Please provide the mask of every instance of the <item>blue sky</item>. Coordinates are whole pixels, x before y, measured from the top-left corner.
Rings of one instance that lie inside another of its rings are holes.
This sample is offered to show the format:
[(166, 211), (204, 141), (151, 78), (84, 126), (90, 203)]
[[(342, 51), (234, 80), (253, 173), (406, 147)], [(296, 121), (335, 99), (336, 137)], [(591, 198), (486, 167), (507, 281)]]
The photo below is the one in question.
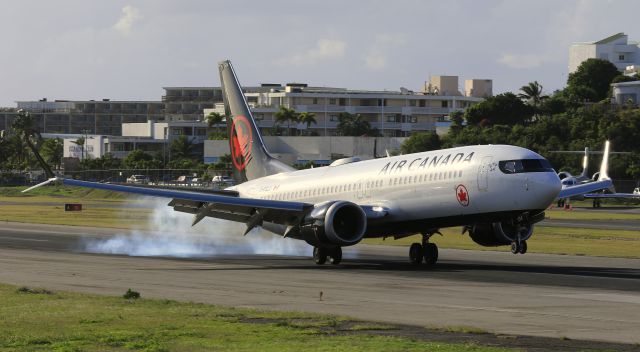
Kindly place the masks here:
[(494, 80), (494, 92), (515, 91), (528, 82), (538, 80), (549, 93), (566, 83), (569, 45), (573, 42), (598, 40), (619, 32), (626, 32), (632, 40), (640, 40), (640, 28), (637, 24), (637, 2), (632, 0), (497, 1), (429, 1), (407, 0), (381, 1), (257, 1), (155, 0), (105, 1), (75, 0), (41, 1), (27, 0), (13, 1), (3, 0), (0, 15), (0, 106), (14, 106), (16, 100), (35, 100), (40, 98), (81, 100), (109, 98), (120, 100), (159, 100), (165, 86), (218, 86), (217, 61), (228, 58), (232, 60), (242, 84), (305, 82), (313, 85), (397, 91), (401, 86), (418, 91), (431, 74), (457, 75), (463, 78), (489, 78)]

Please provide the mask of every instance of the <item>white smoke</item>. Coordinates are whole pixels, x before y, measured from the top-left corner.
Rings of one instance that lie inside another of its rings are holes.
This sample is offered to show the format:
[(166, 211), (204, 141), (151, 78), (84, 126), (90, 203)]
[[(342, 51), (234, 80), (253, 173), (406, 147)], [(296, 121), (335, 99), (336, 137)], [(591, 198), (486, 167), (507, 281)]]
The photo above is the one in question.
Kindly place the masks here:
[(206, 218), (192, 228), (193, 215), (174, 211), (172, 207), (167, 206), (167, 200), (155, 198), (146, 199), (153, 207), (152, 213), (146, 221), (148, 230), (141, 231), (133, 230), (105, 239), (86, 239), (83, 244), (85, 251), (93, 253), (120, 254), (135, 256), (209, 257), (221, 255), (262, 254), (297, 256), (310, 256), (313, 248), (301, 240), (287, 239), (258, 228), (254, 229), (245, 236), (242, 235), (246, 229), (246, 225), (229, 221), (211, 218)]

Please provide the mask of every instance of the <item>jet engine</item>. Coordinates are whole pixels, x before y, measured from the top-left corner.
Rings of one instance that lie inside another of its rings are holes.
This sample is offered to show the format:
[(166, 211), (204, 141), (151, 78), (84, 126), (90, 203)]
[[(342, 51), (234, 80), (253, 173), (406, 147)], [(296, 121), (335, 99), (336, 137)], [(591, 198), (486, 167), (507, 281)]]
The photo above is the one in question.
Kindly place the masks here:
[(497, 246), (508, 245), (516, 241), (525, 241), (531, 237), (533, 233), (534, 223), (538, 222), (544, 219), (544, 212), (529, 218), (527, 216), (515, 218), (500, 222), (488, 223), (478, 223), (467, 227), (469, 234), (473, 241), (482, 246)]
[(306, 216), (300, 229), (301, 237), (310, 244), (316, 246), (348, 246), (356, 244), (362, 239), (366, 231), (367, 219), (364, 210), (356, 204), (346, 201), (336, 201), (316, 204), (310, 213)]

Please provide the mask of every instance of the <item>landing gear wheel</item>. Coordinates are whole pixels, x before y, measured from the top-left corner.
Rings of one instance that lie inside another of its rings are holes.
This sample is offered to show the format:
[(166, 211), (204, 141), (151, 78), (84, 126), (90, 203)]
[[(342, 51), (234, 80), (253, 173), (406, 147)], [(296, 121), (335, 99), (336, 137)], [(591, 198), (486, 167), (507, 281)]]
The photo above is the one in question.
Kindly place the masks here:
[(519, 253), (521, 254), (525, 254), (527, 251), (527, 243), (526, 241), (522, 241), (520, 248), (520, 249)]
[(423, 246), (419, 243), (414, 243), (410, 246), (409, 253), (409, 258), (411, 263), (415, 265), (417, 265), (421, 263), (424, 255), (424, 251)]
[(424, 247), (424, 262), (428, 265), (435, 265), (438, 259), (438, 248), (436, 244), (434, 243), (426, 243)]
[(517, 242), (515, 241), (511, 243), (511, 252), (514, 254), (518, 254), (520, 252), (521, 248), (520, 244)]
[(313, 258), (316, 264), (321, 265), (325, 264), (328, 255), (327, 250), (326, 248), (322, 247), (314, 247), (313, 252)]
[(341, 247), (336, 247), (332, 249), (331, 248), (329, 255), (329, 262), (333, 265), (337, 265), (341, 263), (342, 257), (342, 251)]

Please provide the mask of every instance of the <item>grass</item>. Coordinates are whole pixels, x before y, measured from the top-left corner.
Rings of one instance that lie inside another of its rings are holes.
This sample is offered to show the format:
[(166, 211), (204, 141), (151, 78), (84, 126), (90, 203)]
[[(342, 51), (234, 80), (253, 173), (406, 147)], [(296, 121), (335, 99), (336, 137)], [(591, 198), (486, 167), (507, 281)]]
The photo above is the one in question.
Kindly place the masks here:
[(53, 200), (63, 198), (66, 200), (96, 200), (103, 201), (108, 200), (125, 201), (129, 196), (125, 193), (113, 192), (102, 190), (79, 187), (74, 187), (55, 185), (50, 185), (35, 189), (26, 193), (21, 192), (28, 187), (0, 187), (0, 199), (9, 198), (19, 198), (23, 201), (34, 201)]
[(129, 350), (152, 351), (201, 351), (205, 350), (228, 351), (343, 351), (507, 351), (507, 349), (464, 343), (454, 344), (370, 333), (372, 329), (389, 329), (389, 325), (379, 325), (326, 315), (303, 313), (269, 312), (163, 300), (138, 299), (134, 301), (121, 298), (61, 292), (36, 293), (47, 291), (40, 289), (29, 289), (33, 293), (26, 293), (13, 286), (0, 285), (0, 349), (4, 351), (115, 351)]
[(546, 218), (560, 220), (596, 220), (601, 221), (624, 220), (636, 220), (640, 221), (640, 213), (622, 213), (610, 212), (602, 209), (594, 211), (568, 211), (555, 208), (557, 209), (547, 210), (545, 213)]
[(147, 220), (153, 209), (145, 208), (127, 208), (127, 209), (108, 207), (100, 207), (100, 203), (91, 203), (79, 202), (83, 204), (83, 211), (66, 212), (64, 209), (64, 201), (59, 200), (61, 205), (24, 204), (26, 205), (0, 205), (0, 221), (6, 221), (32, 223), (99, 227), (133, 229), (140, 229), (144, 230), (147, 225)]
[[(535, 228), (533, 236), (528, 241), (528, 252), (533, 253), (565, 254), (609, 257), (640, 258), (640, 231), (634, 231), (549, 227), (539, 227)], [(431, 239), (441, 248), (465, 249), (470, 250), (484, 250), (509, 251), (509, 246), (493, 247), (482, 247), (473, 242), (468, 235), (461, 235), (461, 228), (442, 229), (443, 236), (436, 235)], [(420, 242), (421, 237), (416, 235), (397, 240), (389, 239), (366, 239), (362, 243), (407, 246), (414, 242)]]

